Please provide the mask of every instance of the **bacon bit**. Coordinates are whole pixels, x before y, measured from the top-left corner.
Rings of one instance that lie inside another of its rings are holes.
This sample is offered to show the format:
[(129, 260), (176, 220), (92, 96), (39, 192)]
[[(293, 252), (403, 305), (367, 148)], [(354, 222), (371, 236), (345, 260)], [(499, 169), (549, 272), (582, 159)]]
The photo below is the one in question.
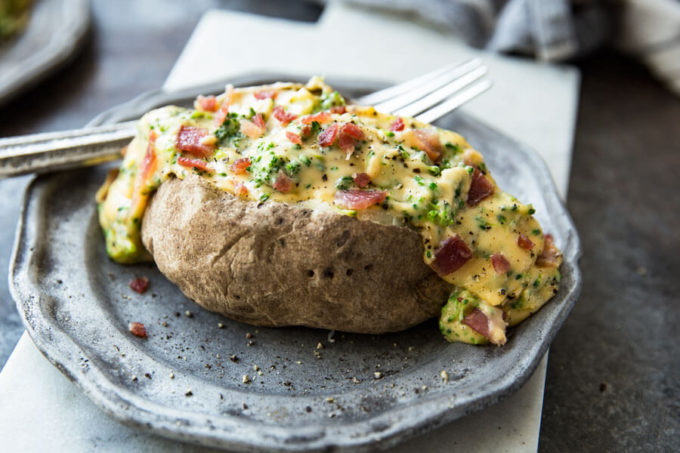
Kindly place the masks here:
[(301, 136), (290, 131), (286, 131), (286, 136), (288, 140), (295, 144), (300, 145), (302, 145), (302, 140)]
[(321, 112), (316, 114), (302, 117), (301, 122), (304, 124), (310, 124), (315, 121), (321, 124), (328, 123), (331, 119), (331, 114), (328, 112)]
[(502, 316), (498, 314), (499, 310), (495, 312), (496, 314), (490, 317), (478, 308), (474, 308), (462, 321), (462, 323), (486, 338), (492, 343), (500, 346), (501, 345), (505, 344), (506, 340), (505, 330), (507, 325)]
[(257, 126), (261, 128), (266, 130), (266, 127), (262, 113), (258, 113), (252, 118), (252, 122)]
[(358, 173), (353, 178), (356, 185), (361, 188), (365, 188), (371, 181), (371, 180), (370, 176), (366, 173)]
[(207, 164), (204, 160), (187, 158), (183, 156), (177, 157), (177, 163), (185, 167), (191, 168), (195, 168), (202, 171), (211, 171)]
[(140, 294), (144, 293), (147, 289), (148, 287), (149, 281), (147, 277), (137, 277), (129, 282), (129, 287), (134, 291)]
[(276, 91), (272, 90), (262, 90), (254, 93), (254, 97), (258, 100), (271, 99), (275, 99), (278, 93)]
[(468, 194), (467, 204), (470, 206), (476, 206), (481, 201), (494, 193), (495, 189), (493, 183), (481, 173), (482, 172), (475, 168), (474, 170), (470, 187)]
[(221, 107), (214, 117), (214, 123), (219, 126), (221, 126), (224, 122), (228, 114), (229, 108), (229, 103), (225, 101), (222, 105)]
[(553, 236), (549, 234), (544, 235), (544, 248), (541, 254), (536, 261), (536, 265), (540, 267), (559, 267), (561, 260), (561, 253), (557, 247), (555, 246)]
[(510, 268), (510, 264), (504, 256), (499, 253), (497, 253), (491, 256), (491, 261), (494, 269), (498, 274), (502, 274), (507, 272)]
[(214, 152), (215, 146), (203, 141), (209, 134), (206, 129), (188, 126), (181, 126), (176, 139), (176, 146), (179, 150), (188, 152), (197, 157), (205, 158), (211, 155)]
[(312, 130), (310, 125), (303, 125), (301, 128), (301, 130), (300, 134), (302, 138), (306, 138), (310, 136)]
[(333, 145), (337, 139), (338, 131), (338, 124), (334, 123), (321, 132), (318, 137), (318, 144), (321, 146), (328, 147)]
[(230, 167), (230, 169), (234, 174), (238, 175), (245, 174), (248, 168), (251, 164), (250, 158), (240, 158), (234, 161)]
[(290, 113), (286, 112), (282, 106), (276, 106), (273, 110), (273, 116), (285, 126), (289, 124), (289, 123), (297, 118), (297, 115)]
[(129, 332), (138, 337), (143, 338), (147, 338), (147, 334), (145, 326), (143, 323), (135, 322), (130, 322), (128, 328), (129, 328)]
[(340, 132), (341, 134), (346, 135), (354, 139), (358, 140), (362, 140), (364, 137), (364, 132), (360, 127), (353, 123), (346, 123), (341, 127)]
[(347, 209), (355, 209), (359, 210), (364, 209), (384, 201), (387, 195), (386, 191), (370, 190), (351, 189), (349, 190), (336, 191), (334, 198), (336, 204)]
[(339, 106), (331, 107), (328, 111), (334, 114), (343, 114), (347, 112), (346, 106), (342, 105), (344, 106)]
[(350, 154), (354, 151), (356, 145), (356, 141), (364, 138), (364, 133), (362, 129), (358, 126), (352, 123), (346, 123), (342, 125), (339, 131), (338, 143), (341, 149)]
[(482, 335), (487, 338), (490, 338), (489, 319), (479, 308), (474, 308), (468, 315), (464, 317), (462, 323), (466, 325), (478, 333)]
[(158, 163), (156, 156), (155, 143), (157, 136), (156, 131), (151, 131), (149, 134), (148, 144), (145, 155), (140, 165), (140, 171), (135, 177), (133, 193), (130, 212), (140, 212), (144, 207), (149, 196), (144, 189), (145, 189), (145, 185), (156, 170)]
[(518, 246), (522, 248), (522, 249), (529, 250), (533, 249), (534, 245), (534, 244), (526, 235), (522, 234), (520, 234), (517, 241)]
[(435, 253), (435, 257), (430, 266), (442, 277), (448, 275), (462, 267), (472, 256), (472, 251), (457, 233), (443, 241), (440, 247)]
[(422, 129), (413, 131), (413, 137), (417, 147), (425, 152), (433, 162), (437, 162), (441, 157), (441, 145), (438, 133), (432, 130), (424, 130)]
[(215, 112), (218, 108), (216, 97), (212, 95), (206, 97), (199, 94), (196, 101), (197, 105), (201, 111)]
[(354, 152), (356, 143), (355, 139), (351, 138), (351, 137), (346, 135), (340, 134), (338, 140), (338, 144), (342, 150), (348, 154), (348, 157)]
[(279, 173), (273, 185), (274, 189), (282, 193), (286, 193), (292, 189), (294, 183), (293, 180), (283, 173)]
[(149, 135), (149, 139), (147, 148), (145, 156), (140, 167), (140, 182), (143, 182), (147, 180), (155, 170), (157, 163), (156, 155), (155, 150), (155, 142), (157, 138), (156, 132), (152, 131)]
[(392, 124), (390, 128), (390, 131), (396, 132), (397, 131), (403, 131), (405, 126), (405, 125), (402, 118), (398, 117)]
[(234, 193), (238, 196), (242, 197), (246, 197), (249, 193), (249, 191), (246, 185), (240, 182), (236, 182), (234, 185)]
[(263, 123), (262, 127), (250, 120), (245, 119), (240, 122), (240, 129), (243, 134), (253, 139), (261, 137), (265, 133), (266, 129)]

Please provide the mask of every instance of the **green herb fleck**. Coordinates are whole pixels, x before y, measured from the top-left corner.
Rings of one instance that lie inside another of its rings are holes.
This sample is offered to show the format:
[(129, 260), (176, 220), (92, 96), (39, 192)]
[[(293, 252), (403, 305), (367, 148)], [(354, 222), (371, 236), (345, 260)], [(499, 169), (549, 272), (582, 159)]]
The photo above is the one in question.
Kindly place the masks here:
[(316, 134), (321, 130), (321, 126), (319, 122), (317, 121), (313, 121), (311, 124), (311, 135), (315, 135)]
[(335, 186), (338, 190), (347, 190), (353, 183), (353, 178), (350, 176), (343, 176), (336, 181)]
[(441, 171), (440, 167), (439, 167), (435, 165), (433, 166), (428, 167), (428, 172), (435, 177), (440, 175)]

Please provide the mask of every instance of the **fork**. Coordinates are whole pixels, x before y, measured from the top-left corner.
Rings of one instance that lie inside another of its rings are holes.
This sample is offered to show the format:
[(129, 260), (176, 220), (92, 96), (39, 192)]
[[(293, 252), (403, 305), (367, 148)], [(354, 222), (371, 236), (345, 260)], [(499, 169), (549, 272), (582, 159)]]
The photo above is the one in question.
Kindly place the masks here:
[[(0, 139), (0, 178), (35, 172), (42, 172), (93, 165), (121, 158), (120, 150), (135, 136), (137, 120), (101, 126), (55, 132), (41, 133)], [(375, 106), (376, 110), (403, 116), (412, 116), (424, 122), (433, 122), (488, 89), (492, 85), (488, 79), (482, 79), (488, 71), (479, 59), (473, 59), (460, 64), (451, 64), (397, 85), (351, 100), (354, 104)]]

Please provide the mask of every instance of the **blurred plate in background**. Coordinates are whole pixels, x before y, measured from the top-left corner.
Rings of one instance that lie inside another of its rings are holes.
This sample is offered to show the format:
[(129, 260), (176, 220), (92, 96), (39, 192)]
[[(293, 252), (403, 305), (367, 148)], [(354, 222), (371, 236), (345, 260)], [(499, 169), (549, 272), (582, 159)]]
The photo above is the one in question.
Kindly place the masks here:
[(5, 103), (39, 81), (68, 60), (79, 48), (88, 29), (90, 20), (89, 0), (37, 0), (34, 5), (26, 28), (0, 45), (0, 105)]

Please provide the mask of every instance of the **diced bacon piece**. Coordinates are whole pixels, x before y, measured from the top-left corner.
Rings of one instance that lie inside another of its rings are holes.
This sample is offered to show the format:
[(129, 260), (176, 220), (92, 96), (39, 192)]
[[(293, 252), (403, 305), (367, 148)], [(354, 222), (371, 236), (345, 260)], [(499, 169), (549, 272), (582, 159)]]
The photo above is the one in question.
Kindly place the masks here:
[(254, 122), (246, 119), (243, 119), (240, 124), (240, 131), (245, 135), (251, 138), (255, 139), (261, 137), (265, 133), (266, 129), (264, 125), (260, 126)]
[(210, 144), (204, 140), (209, 134), (208, 130), (201, 128), (189, 126), (181, 126), (177, 136), (176, 143), (177, 149), (188, 152), (195, 156), (204, 158), (212, 155), (215, 149), (214, 145)]
[(520, 234), (518, 238), (517, 243), (519, 247), (526, 250), (530, 250), (534, 248), (534, 243), (525, 235), (524, 234)]
[(337, 123), (334, 123), (328, 127), (322, 132), (318, 135), (318, 144), (321, 146), (328, 147), (333, 145), (337, 139), (338, 131), (339, 128)]
[(491, 256), (491, 260), (494, 270), (499, 274), (503, 274), (507, 272), (510, 268), (510, 263), (501, 253), (497, 253)]
[(353, 153), (355, 149), (356, 140), (349, 136), (343, 134), (339, 134), (338, 143), (339, 147), (349, 155)]
[[(500, 346), (506, 342), (506, 336), (505, 334), (506, 324), (503, 320), (500, 314), (489, 317), (483, 311), (478, 308), (474, 308), (468, 315), (464, 317), (462, 323), (466, 325), (481, 335), (485, 337), (492, 343)], [(494, 310), (496, 310), (500, 312), (499, 308)]]
[(222, 105), (218, 112), (215, 114), (214, 119), (214, 123), (219, 126), (221, 126), (224, 122), (228, 114), (229, 108), (229, 103), (225, 101)]
[(297, 118), (297, 115), (290, 113), (286, 112), (282, 106), (276, 106), (273, 110), (273, 116), (285, 126), (289, 124), (289, 123)]
[(365, 188), (371, 181), (371, 180), (370, 176), (366, 173), (358, 173), (353, 178), (356, 185), (361, 188)]
[(246, 185), (241, 182), (236, 182), (234, 185), (234, 194), (240, 197), (246, 197), (249, 193), (249, 191)]
[(199, 159), (195, 159), (187, 158), (183, 156), (177, 157), (177, 163), (185, 167), (191, 168), (195, 168), (202, 171), (211, 171), (211, 169), (207, 166), (207, 162), (203, 160)]
[(252, 119), (251, 121), (257, 126), (261, 128), (266, 130), (266, 127), (263, 116), (261, 113), (257, 113)]
[(258, 100), (271, 99), (275, 99), (277, 95), (277, 92), (273, 90), (262, 90), (254, 93), (254, 97)]
[(306, 138), (310, 136), (311, 135), (312, 129), (310, 125), (303, 125), (301, 128), (300, 136), (303, 138)]
[(143, 338), (147, 338), (147, 334), (145, 326), (143, 323), (135, 322), (130, 322), (128, 327), (129, 331), (129, 332), (138, 337)]
[(217, 111), (218, 105), (215, 95), (206, 96), (198, 95), (196, 102), (198, 109), (202, 111), (213, 112)]
[(561, 253), (557, 247), (555, 246), (553, 236), (547, 233), (544, 237), (544, 247), (543, 251), (536, 261), (536, 265), (540, 267), (558, 267), (561, 263)]
[(282, 173), (279, 173), (272, 187), (277, 191), (282, 193), (286, 193), (290, 191), (294, 185), (294, 181), (286, 175)]
[(361, 210), (380, 203), (384, 201), (387, 195), (386, 191), (370, 190), (351, 189), (349, 190), (345, 190), (337, 191), (334, 198), (337, 205), (343, 208)]
[(390, 127), (390, 131), (396, 132), (399, 131), (403, 131), (405, 126), (405, 125), (402, 118), (398, 117), (392, 124)]
[(286, 136), (290, 142), (291, 142), (298, 145), (302, 145), (302, 140), (301, 136), (290, 131), (286, 131)]
[(362, 140), (365, 136), (363, 131), (360, 127), (353, 123), (344, 123), (340, 130), (340, 135), (345, 135), (354, 139), (358, 140)]
[(158, 161), (156, 155), (155, 143), (158, 136), (155, 131), (150, 131), (146, 152), (140, 164), (139, 171), (135, 177), (131, 207), (130, 212), (139, 212), (143, 210), (149, 195), (147, 189), (149, 181), (155, 172), (158, 166)]
[(489, 321), (488, 317), (478, 308), (474, 308), (468, 315), (464, 317), (462, 323), (466, 325), (478, 333), (488, 338), (490, 337)]
[(433, 162), (437, 162), (441, 157), (441, 145), (438, 133), (435, 131), (427, 129), (413, 130), (413, 139), (418, 149), (424, 151)]
[(338, 144), (346, 153), (351, 154), (355, 150), (356, 142), (364, 138), (364, 133), (362, 129), (354, 123), (346, 123), (341, 126), (339, 130)]
[(346, 106), (342, 105), (344, 106), (338, 106), (332, 107), (328, 110), (332, 113), (335, 114), (343, 114), (347, 112)]
[(435, 253), (435, 257), (430, 266), (442, 277), (450, 274), (461, 268), (472, 256), (472, 252), (460, 236), (457, 234), (443, 241), (440, 247)]
[(149, 134), (149, 138), (146, 152), (143, 160), (141, 164), (140, 169), (139, 177), (141, 182), (146, 182), (155, 171), (157, 166), (157, 162), (155, 148), (155, 142), (157, 138), (157, 133), (153, 131)]
[(468, 194), (467, 204), (470, 206), (476, 206), (479, 202), (493, 194), (495, 190), (493, 183), (487, 178), (477, 169), (475, 167), (472, 177), (470, 188)]
[(234, 161), (230, 167), (230, 169), (233, 173), (238, 175), (245, 174), (248, 168), (251, 164), (250, 158), (240, 158)]
[(321, 112), (319, 113), (302, 117), (301, 122), (304, 124), (310, 124), (315, 121), (321, 124), (328, 123), (331, 119), (331, 114), (328, 112)]
[(149, 281), (147, 277), (137, 277), (129, 282), (129, 287), (134, 291), (141, 294), (145, 292), (147, 290), (149, 283)]

